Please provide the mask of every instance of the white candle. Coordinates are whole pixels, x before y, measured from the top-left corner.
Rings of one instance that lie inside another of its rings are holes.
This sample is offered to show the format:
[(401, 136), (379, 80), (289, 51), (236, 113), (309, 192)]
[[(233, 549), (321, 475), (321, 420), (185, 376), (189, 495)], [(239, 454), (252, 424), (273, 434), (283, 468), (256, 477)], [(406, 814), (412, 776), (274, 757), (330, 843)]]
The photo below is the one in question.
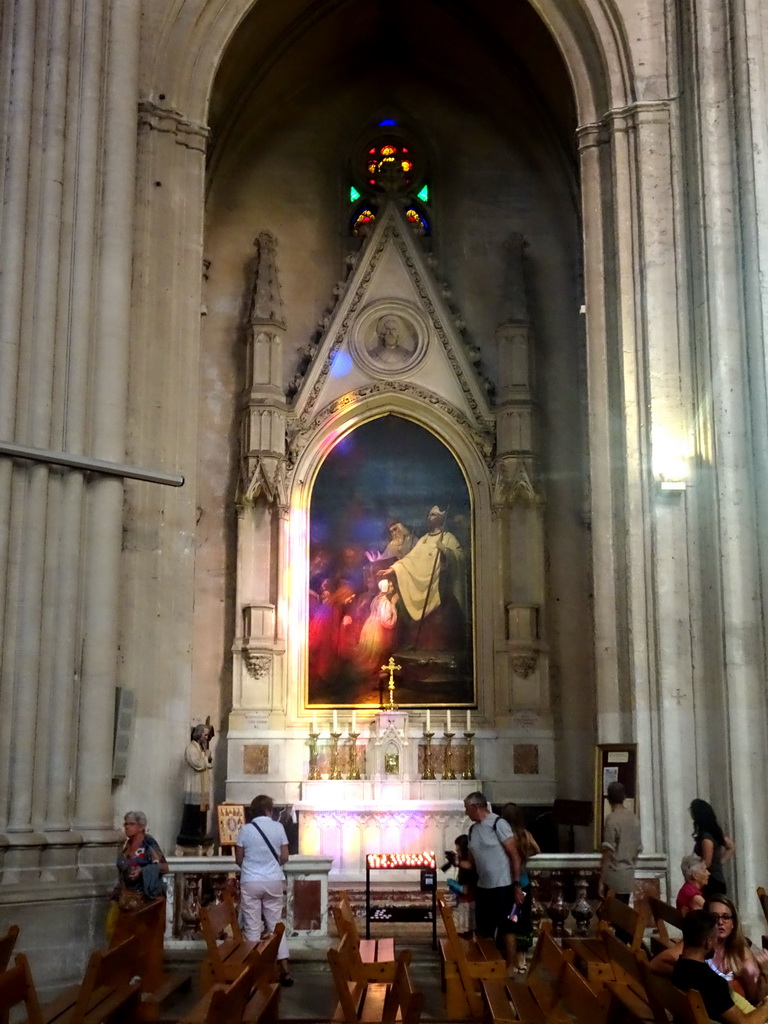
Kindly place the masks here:
[(338, 734), (338, 718), (337, 711), (335, 708), (333, 711), (333, 732)]
[(446, 728), (446, 732), (451, 734), (451, 714), (450, 710), (447, 711)]
[(351, 733), (357, 733), (356, 711), (353, 710), (352, 712)]
[(467, 733), (471, 732), (471, 711), (467, 709), (466, 716), (466, 731)]
[(428, 708), (426, 711), (426, 727), (425, 731), (428, 733), (431, 732), (430, 711)]
[(317, 717), (316, 712), (312, 712), (312, 733), (318, 733), (317, 724)]

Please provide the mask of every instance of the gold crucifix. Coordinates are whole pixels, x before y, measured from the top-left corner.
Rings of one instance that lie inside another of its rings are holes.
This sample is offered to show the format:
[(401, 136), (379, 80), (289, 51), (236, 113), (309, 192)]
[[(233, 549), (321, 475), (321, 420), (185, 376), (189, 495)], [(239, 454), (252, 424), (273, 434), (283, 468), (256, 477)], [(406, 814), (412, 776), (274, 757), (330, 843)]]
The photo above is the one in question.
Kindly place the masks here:
[(394, 701), (394, 696), (395, 684), (394, 675), (395, 671), (401, 670), (402, 666), (395, 663), (394, 658), (390, 656), (388, 663), (381, 666), (381, 670), (389, 672), (388, 686), (389, 694), (389, 702), (386, 710), (395, 712), (398, 708)]

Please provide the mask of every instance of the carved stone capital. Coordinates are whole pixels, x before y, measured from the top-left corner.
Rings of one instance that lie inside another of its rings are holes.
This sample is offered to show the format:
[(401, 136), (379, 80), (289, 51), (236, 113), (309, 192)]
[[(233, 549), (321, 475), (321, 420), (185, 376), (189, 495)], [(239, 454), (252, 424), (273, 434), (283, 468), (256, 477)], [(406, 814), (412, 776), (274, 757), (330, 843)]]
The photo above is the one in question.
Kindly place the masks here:
[(506, 458), (497, 462), (494, 477), (492, 496), (493, 504), (496, 508), (519, 506), (533, 508), (538, 504), (539, 500), (524, 460), (517, 458)]
[(246, 505), (254, 505), (261, 501), (283, 508), (288, 506), (286, 482), (286, 467), (284, 458), (272, 455), (259, 454), (249, 456), (243, 459), (243, 469), (240, 490), (240, 501)]
[(248, 673), (256, 680), (263, 678), (271, 668), (272, 656), (261, 651), (244, 648), (243, 655)]
[(537, 668), (538, 655), (534, 652), (526, 654), (520, 654), (514, 655), (511, 659), (511, 666), (514, 674), (524, 679), (532, 675)]

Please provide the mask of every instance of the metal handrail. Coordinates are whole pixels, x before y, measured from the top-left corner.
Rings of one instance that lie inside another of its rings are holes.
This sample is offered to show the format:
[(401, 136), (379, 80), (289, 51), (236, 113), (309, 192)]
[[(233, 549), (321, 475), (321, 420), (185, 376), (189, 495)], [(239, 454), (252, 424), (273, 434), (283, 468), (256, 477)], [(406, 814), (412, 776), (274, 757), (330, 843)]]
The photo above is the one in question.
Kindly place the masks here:
[(9, 442), (0, 441), (0, 455), (16, 459), (23, 459), (108, 475), (137, 480), (173, 487), (182, 487), (185, 481), (183, 476), (156, 471), (144, 470), (122, 464), (92, 458), (80, 455), (75, 455), (30, 447)]

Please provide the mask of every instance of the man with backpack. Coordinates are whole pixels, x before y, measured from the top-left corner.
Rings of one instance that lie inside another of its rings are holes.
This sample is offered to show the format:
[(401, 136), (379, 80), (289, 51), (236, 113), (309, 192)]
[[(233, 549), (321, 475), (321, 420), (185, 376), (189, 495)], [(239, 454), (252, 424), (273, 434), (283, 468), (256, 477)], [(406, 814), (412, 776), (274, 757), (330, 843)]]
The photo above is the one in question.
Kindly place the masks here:
[(469, 830), (469, 851), (478, 873), (476, 893), (476, 931), (483, 937), (494, 939), (499, 949), (505, 951), (504, 937), (515, 917), (515, 908), (522, 905), (525, 895), (520, 886), (522, 863), (511, 826), (491, 810), (483, 793), (474, 791), (466, 797), (464, 803), (467, 815), (473, 823)]

